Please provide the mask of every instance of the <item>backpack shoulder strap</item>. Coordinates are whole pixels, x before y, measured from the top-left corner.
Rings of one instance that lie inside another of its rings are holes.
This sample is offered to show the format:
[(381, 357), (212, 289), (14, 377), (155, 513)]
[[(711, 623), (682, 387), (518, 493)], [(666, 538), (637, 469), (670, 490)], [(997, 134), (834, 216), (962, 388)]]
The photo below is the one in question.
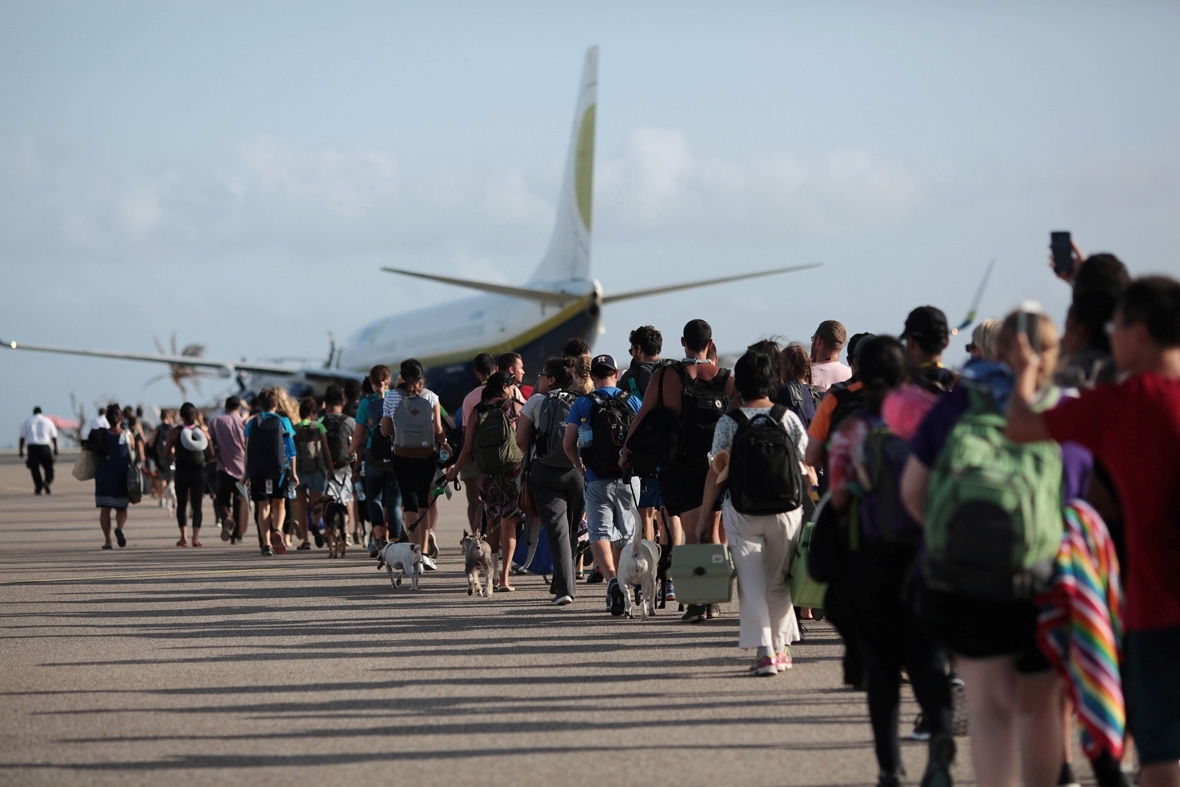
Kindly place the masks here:
[(750, 418), (740, 407), (726, 413), (726, 414), (737, 423), (738, 429), (750, 422)]
[(771, 409), (768, 415), (771, 420), (778, 424), (782, 425), (782, 420), (787, 411), (786, 407), (780, 404), (775, 404)]
[(626, 404), (629, 400), (632, 395), (630, 392), (620, 389), (613, 397), (613, 398)]

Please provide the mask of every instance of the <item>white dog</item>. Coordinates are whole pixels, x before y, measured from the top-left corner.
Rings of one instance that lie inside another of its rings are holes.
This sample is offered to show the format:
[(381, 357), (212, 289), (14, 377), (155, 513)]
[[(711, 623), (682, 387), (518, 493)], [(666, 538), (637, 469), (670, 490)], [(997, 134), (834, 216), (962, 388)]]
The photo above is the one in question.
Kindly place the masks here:
[(637, 516), (631, 540), (622, 550), (619, 558), (617, 572), (618, 583), (625, 600), (624, 615), (629, 618), (634, 618), (632, 606), (632, 586), (639, 585), (641, 592), (641, 614), (644, 619), (655, 614), (655, 604), (657, 572), (661, 549), (656, 543), (641, 538), (641, 524)]
[[(379, 551), (377, 570), (383, 567), (387, 569), (393, 588), (399, 588), (403, 578), (407, 573), (412, 577), (411, 590), (416, 591), (418, 587), (419, 576), (422, 572), (422, 557), (421, 548), (416, 544), (406, 542), (402, 543), (390, 542)], [(399, 570), (395, 578), (394, 573), (395, 569)]]

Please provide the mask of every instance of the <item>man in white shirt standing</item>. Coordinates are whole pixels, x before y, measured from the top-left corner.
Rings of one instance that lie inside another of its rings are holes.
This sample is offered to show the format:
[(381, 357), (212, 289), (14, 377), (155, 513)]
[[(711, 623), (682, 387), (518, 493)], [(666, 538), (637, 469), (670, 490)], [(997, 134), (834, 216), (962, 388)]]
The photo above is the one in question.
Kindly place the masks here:
[(18, 454), (23, 458), (27, 447), (27, 466), (31, 472), (35, 487), (35, 495), (51, 494), (51, 485), (54, 479), (54, 458), (58, 453), (58, 432), (52, 421), (43, 415), (41, 407), (34, 407), (32, 417), (21, 426)]
[(828, 320), (820, 323), (812, 337), (811, 356), (812, 384), (825, 390), (834, 384), (849, 380), (853, 374), (851, 368), (839, 362), (840, 353), (847, 339), (847, 331), (839, 321)]

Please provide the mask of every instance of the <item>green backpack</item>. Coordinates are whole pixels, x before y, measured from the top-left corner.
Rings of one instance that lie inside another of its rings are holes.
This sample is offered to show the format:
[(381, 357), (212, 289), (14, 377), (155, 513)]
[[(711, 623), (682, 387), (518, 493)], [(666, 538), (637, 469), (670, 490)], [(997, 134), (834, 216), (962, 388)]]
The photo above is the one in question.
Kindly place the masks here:
[(516, 442), (516, 433), (512, 423), (502, 404), (492, 406), (479, 412), (474, 438), (473, 455), (478, 472), (483, 475), (497, 475), (522, 462), (523, 454)]
[(1046, 585), (1052, 574), (1054, 560), (1063, 534), (1062, 495), (1063, 466), (1059, 446), (1050, 441), (1019, 445), (1005, 439), (1006, 420), (985, 392), (973, 388), (968, 391), (971, 406), (954, 427), (932, 470), (927, 496), (924, 574), (929, 588), (994, 601), (1025, 600)]

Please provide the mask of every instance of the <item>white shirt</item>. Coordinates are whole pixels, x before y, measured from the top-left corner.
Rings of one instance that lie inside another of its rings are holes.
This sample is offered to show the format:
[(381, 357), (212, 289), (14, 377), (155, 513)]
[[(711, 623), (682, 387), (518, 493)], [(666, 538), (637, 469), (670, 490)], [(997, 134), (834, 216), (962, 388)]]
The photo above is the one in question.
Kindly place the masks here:
[(35, 414), (22, 425), (19, 436), (29, 445), (49, 445), (52, 440), (58, 438), (58, 431), (52, 421), (42, 414)]
[(811, 367), (812, 377), (812, 384), (824, 390), (828, 389), (831, 385), (849, 380), (853, 374), (851, 368), (837, 361), (813, 363)]
[(90, 432), (96, 429), (109, 429), (110, 425), (105, 415), (100, 414), (90, 420), (83, 435), (84, 440), (88, 436)]

